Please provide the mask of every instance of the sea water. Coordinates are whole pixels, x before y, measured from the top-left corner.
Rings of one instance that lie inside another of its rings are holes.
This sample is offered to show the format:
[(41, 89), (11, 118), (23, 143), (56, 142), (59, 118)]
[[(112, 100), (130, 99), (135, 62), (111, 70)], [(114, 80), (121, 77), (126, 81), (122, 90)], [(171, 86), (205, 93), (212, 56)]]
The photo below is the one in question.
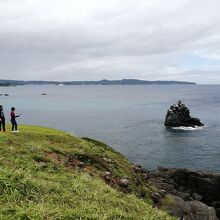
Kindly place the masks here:
[[(16, 113), (22, 113), (22, 116), (17, 120), (19, 124), (31, 124), (57, 128), (81, 136), (85, 136), (100, 140), (106, 143), (126, 156), (134, 163), (142, 165), (148, 169), (154, 169), (158, 166), (188, 168), (198, 170), (207, 170), (220, 171), (220, 93), (220, 86), (216, 85), (163, 85), (99, 86), (62, 86), (46, 85), (42, 86), (28, 85), (29, 86), (5, 87), (0, 87), (0, 93), (6, 93), (10, 96), (0, 96), (0, 104), (3, 105), (7, 121), (10, 122), (9, 114), (11, 106), (16, 106)], [(167, 129), (163, 124), (166, 112), (170, 105), (175, 103), (180, 99), (190, 110), (192, 116), (200, 118), (205, 125), (203, 129), (181, 128)], [(40, 95), (45, 92), (48, 95)]]

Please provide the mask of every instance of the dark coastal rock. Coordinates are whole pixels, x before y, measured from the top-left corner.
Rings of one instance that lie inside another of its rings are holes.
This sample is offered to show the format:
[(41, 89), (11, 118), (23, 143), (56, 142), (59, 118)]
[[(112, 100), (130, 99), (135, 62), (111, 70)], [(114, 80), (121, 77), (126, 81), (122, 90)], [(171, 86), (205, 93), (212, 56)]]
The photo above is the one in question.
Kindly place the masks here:
[(138, 186), (142, 184), (142, 179), (140, 177), (136, 177), (134, 180), (135, 185)]
[[(193, 171), (187, 169), (183, 169), (159, 168), (161, 170), (151, 171), (149, 174), (149, 182), (156, 186), (160, 189), (164, 189), (167, 193), (171, 194), (175, 200), (174, 205), (166, 209), (176, 216), (181, 218), (185, 217), (184, 219), (196, 219), (201, 220), (199, 219), (215, 220), (220, 218), (220, 173), (209, 172)], [(188, 213), (189, 209), (193, 218), (192, 218), (187, 214), (186, 216), (182, 213)], [(187, 203), (188, 205), (184, 204)]]
[(0, 96), (9, 96), (9, 94), (0, 94)]
[(150, 178), (149, 177), (148, 173), (142, 173), (143, 180), (146, 181)]
[(132, 168), (133, 169), (135, 173), (141, 173), (142, 167), (141, 165), (133, 165)]
[(155, 192), (154, 191), (151, 195), (152, 201), (153, 199), (154, 204), (158, 204), (160, 202), (161, 196), (159, 193)]
[(204, 126), (204, 124), (199, 120), (201, 119), (191, 117), (190, 114), (190, 110), (179, 100), (178, 104), (171, 105), (167, 112), (165, 120), (164, 125), (170, 127), (178, 127), (182, 126), (187, 127)]
[(214, 173), (206, 173), (196, 172), (184, 169), (177, 169), (177, 170), (173, 172), (173, 174), (175, 181), (178, 185), (182, 186), (191, 191), (192, 193), (196, 193), (202, 196), (203, 196), (202, 202), (203, 201), (207, 203), (210, 204), (214, 201), (218, 201), (220, 197), (220, 174)]
[(190, 208), (195, 220), (217, 220), (218, 218), (216, 216), (216, 212), (214, 208), (212, 207), (210, 207), (203, 203), (198, 201), (191, 201), (190, 203), (189, 201)]
[(198, 201), (193, 201), (187, 202), (185, 201), (181, 198), (177, 196), (173, 196), (173, 200), (174, 200), (173, 204), (169, 204), (163, 207), (164, 208), (167, 210), (170, 215), (177, 217), (180, 219), (189, 220), (218, 220), (217, 216), (216, 218), (216, 213), (214, 208), (212, 207), (210, 207), (203, 203)]
[(185, 201), (190, 200), (190, 194), (188, 193), (183, 192), (179, 191), (176, 193), (176, 197), (177, 196), (181, 198)]
[(190, 205), (181, 198), (177, 196), (173, 195), (172, 197), (173, 199), (173, 203), (165, 205), (163, 208), (164, 209), (171, 215), (177, 217), (179, 218), (177, 219), (191, 220), (195, 220), (191, 211)]
[(192, 193), (192, 196), (193, 200), (201, 201), (202, 200), (202, 196), (196, 193)]

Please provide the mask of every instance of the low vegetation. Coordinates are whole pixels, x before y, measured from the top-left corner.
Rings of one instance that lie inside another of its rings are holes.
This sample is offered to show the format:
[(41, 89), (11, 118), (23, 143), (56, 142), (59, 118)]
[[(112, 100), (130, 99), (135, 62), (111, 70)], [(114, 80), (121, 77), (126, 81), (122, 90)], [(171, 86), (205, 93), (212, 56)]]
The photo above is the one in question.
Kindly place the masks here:
[[(12, 133), (9, 131), (0, 133), (0, 219), (109, 219), (127, 219), (165, 220), (174, 219), (165, 213), (152, 206), (151, 194), (157, 189), (142, 183), (143, 177), (139, 177), (139, 184), (135, 182), (139, 174), (134, 174), (131, 163), (123, 156), (102, 143), (88, 138), (80, 138), (64, 132), (52, 129), (33, 126), (19, 126), (21, 133)], [(125, 178), (130, 181), (128, 187), (121, 187), (118, 183), (119, 178)], [(104, 178), (105, 174), (110, 175), (110, 180)]]

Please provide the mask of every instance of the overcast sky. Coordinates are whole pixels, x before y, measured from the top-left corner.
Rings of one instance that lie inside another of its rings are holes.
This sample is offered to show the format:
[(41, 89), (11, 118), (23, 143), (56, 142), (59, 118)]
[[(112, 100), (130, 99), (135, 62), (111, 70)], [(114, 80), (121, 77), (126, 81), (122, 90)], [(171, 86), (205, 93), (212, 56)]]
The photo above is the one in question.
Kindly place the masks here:
[(149, 80), (176, 80), (193, 81), (199, 83), (220, 83), (220, 0), (108, 0), (8, 0), (0, 0), (0, 79), (46, 80), (88, 80), (111, 79), (133, 78)]

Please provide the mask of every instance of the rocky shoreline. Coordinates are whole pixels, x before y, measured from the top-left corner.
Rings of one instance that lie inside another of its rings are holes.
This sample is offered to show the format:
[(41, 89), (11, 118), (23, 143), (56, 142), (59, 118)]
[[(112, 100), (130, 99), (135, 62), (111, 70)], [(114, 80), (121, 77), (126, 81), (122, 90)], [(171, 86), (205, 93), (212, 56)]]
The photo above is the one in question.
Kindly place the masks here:
[[(150, 171), (144, 168), (140, 165), (131, 165), (132, 171), (131, 170), (132, 178), (127, 177), (121, 178), (108, 171), (103, 172), (102, 177), (107, 184), (125, 193), (133, 193), (143, 199), (148, 198), (147, 194), (152, 198), (153, 206), (165, 211), (170, 215), (176, 217), (180, 220), (216, 220), (220, 219), (220, 173), (199, 171), (194, 171), (187, 169), (185, 169), (158, 167), (157, 170)], [(153, 189), (149, 193), (144, 191), (145, 185)], [(112, 164), (113, 161), (103, 157), (103, 161)]]
[[(149, 177), (149, 183), (154, 185), (165, 193), (171, 195), (174, 201), (169, 205), (163, 208), (167, 210), (170, 215), (175, 216), (181, 219), (188, 220), (216, 220), (220, 218), (220, 174), (212, 172), (193, 171), (186, 169), (182, 169), (158, 167), (158, 169), (153, 171), (149, 171), (148, 175)], [(162, 198), (161, 194), (158, 193), (158, 195), (154, 195), (155, 197), (155, 205), (160, 207)]]

